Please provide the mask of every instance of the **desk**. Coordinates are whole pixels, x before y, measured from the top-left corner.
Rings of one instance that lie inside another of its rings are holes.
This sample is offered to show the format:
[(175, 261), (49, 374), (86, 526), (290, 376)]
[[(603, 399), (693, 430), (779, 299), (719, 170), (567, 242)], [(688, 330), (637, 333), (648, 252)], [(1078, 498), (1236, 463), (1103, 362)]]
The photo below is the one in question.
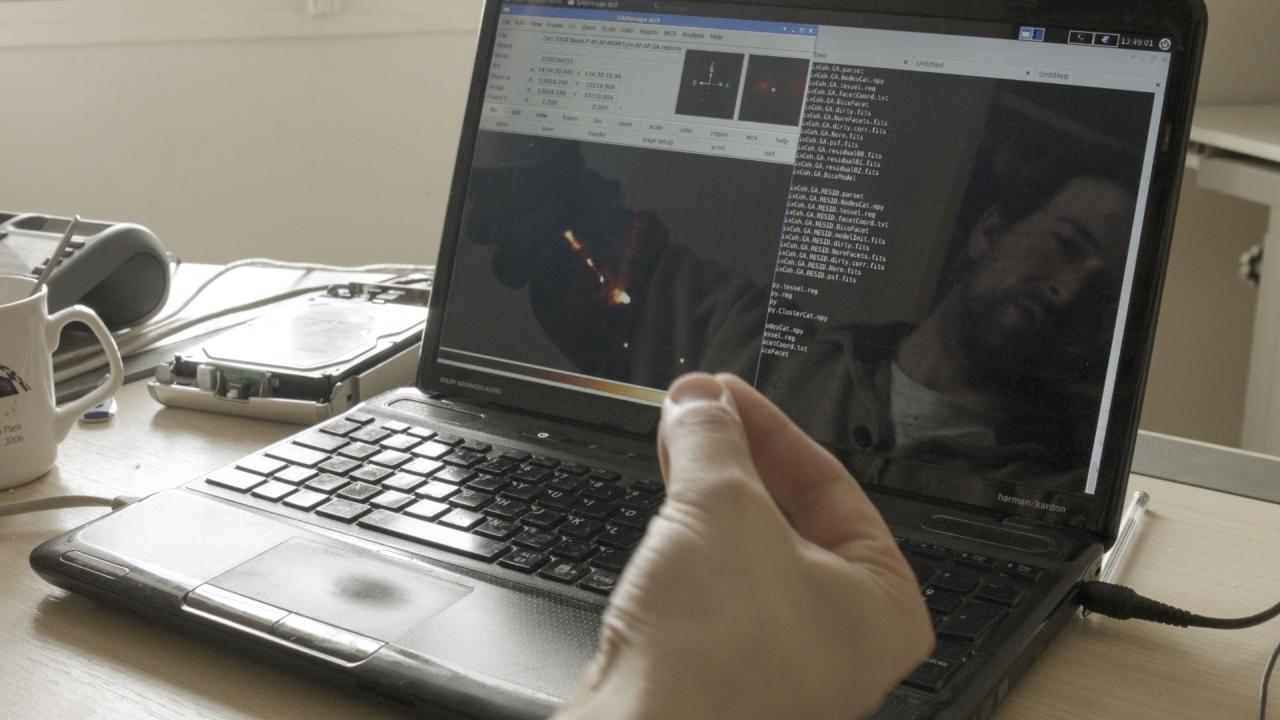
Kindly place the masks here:
[[(0, 520), (0, 699), (0, 718), (289, 718), (332, 719), (405, 717), (404, 711), (371, 698), (344, 693), (253, 657), (203, 642), (48, 586), (29, 569), (26, 555), (35, 544), (103, 512), (77, 508)], [(1073, 620), (999, 711), (998, 720), (1089, 718), (1169, 719), (1246, 718), (1256, 713), (1257, 685), (1265, 658), (1280, 636), (1280, 621), (1245, 631), (1184, 630), (1143, 623), (1123, 623), (1096, 617)], [(1274, 557), (1280, 542), (1280, 505), (1154, 478), (1135, 476), (1130, 486), (1148, 491), (1152, 498), (1144, 525), (1119, 579), (1157, 598), (1209, 615), (1246, 616), (1274, 603), (1280, 594), (1280, 564)], [(294, 426), (165, 408), (151, 401), (142, 383), (133, 383), (119, 393), (120, 413), (110, 425), (76, 427), (62, 446), (58, 468), (43, 479), (0, 496), (3, 502), (68, 493), (141, 495), (175, 485), (296, 431)], [(1272, 692), (1271, 712), (1280, 714), (1280, 692)]]
[(1280, 104), (1231, 106), (1206, 106), (1197, 108), (1190, 136), (1193, 151), (1188, 157), (1188, 165), (1198, 169), (1197, 184), (1202, 187), (1268, 206), (1270, 210), (1269, 226), (1263, 241), (1263, 255), (1246, 389), (1241, 447), (1275, 455), (1280, 454)]

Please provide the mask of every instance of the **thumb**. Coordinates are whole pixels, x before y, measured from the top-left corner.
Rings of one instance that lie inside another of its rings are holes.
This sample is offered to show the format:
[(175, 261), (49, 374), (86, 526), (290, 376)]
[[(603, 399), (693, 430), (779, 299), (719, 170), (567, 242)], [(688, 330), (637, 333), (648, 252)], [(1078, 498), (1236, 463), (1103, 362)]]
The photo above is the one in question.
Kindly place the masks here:
[(713, 376), (702, 373), (684, 375), (673, 383), (664, 404), (658, 435), (658, 453), (668, 496), (685, 497), (724, 483), (747, 483), (763, 488), (751, 456), (747, 439), (732, 393)]

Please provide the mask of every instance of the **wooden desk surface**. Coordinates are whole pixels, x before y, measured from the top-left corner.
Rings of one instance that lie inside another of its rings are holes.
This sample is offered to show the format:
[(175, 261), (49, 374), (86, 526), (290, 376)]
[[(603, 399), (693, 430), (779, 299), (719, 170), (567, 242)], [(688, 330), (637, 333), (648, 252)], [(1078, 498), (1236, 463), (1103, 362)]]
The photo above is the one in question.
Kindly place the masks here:
[[(0, 718), (343, 718), (405, 717), (404, 710), (366, 697), (342, 692), (266, 661), (200, 641), (51, 587), (32, 573), (26, 557), (33, 546), (104, 511), (78, 508), (0, 519), (0, 676)], [(1011, 695), (997, 716), (1001, 720), (1087, 718), (1253, 718), (1260, 674), (1269, 651), (1280, 638), (1280, 622), (1242, 631), (1180, 629), (1094, 617), (1074, 620)], [(1137, 476), (1131, 484), (1152, 494), (1145, 523), (1119, 579), (1154, 597), (1207, 615), (1249, 615), (1274, 603), (1280, 594), (1280, 505)], [(142, 382), (122, 389), (119, 414), (109, 425), (76, 427), (62, 445), (58, 468), (44, 478), (0, 496), (0, 502), (64, 494), (140, 495), (176, 485), (295, 431), (294, 426), (160, 407), (149, 398)], [(1269, 708), (1280, 717), (1280, 699)]]

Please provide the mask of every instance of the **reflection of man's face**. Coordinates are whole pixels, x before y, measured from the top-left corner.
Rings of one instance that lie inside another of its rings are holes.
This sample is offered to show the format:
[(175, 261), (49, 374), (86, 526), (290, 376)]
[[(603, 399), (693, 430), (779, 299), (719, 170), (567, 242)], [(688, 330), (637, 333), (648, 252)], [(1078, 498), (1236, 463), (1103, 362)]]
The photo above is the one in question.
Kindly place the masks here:
[(1085, 367), (1085, 363), (1106, 361), (1097, 351), (1108, 343), (1130, 225), (1132, 199), (1129, 193), (1112, 181), (1085, 176), (1071, 180), (1043, 206), (1017, 222), (1006, 223), (994, 209), (985, 214), (971, 236), (968, 249), (973, 268), (962, 284), (962, 339), (980, 379), (1010, 388), (1028, 389), (1028, 383), (1063, 383), (1096, 375), (1096, 370)]

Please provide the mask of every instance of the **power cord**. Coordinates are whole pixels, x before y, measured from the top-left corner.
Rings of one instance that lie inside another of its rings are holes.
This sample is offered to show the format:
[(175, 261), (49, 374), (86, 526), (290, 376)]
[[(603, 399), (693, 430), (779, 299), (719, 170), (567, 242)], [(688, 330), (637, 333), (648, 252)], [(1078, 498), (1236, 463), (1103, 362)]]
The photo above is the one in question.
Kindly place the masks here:
[(114, 511), (138, 500), (138, 498), (129, 496), (120, 496), (112, 498), (84, 495), (65, 495), (31, 500), (0, 504), (0, 517), (22, 514), (47, 510), (86, 507), (109, 507)]
[[(1216, 618), (1199, 615), (1146, 597), (1127, 587), (1104, 582), (1093, 581), (1082, 583), (1079, 594), (1083, 609), (1090, 612), (1121, 620), (1136, 619), (1160, 623), (1178, 627), (1199, 627), (1215, 629), (1241, 629), (1257, 626), (1280, 616), (1280, 603), (1253, 615), (1237, 618)], [(1280, 655), (1280, 644), (1270, 656), (1263, 674), (1259, 694), (1259, 720), (1266, 720), (1268, 686)]]

